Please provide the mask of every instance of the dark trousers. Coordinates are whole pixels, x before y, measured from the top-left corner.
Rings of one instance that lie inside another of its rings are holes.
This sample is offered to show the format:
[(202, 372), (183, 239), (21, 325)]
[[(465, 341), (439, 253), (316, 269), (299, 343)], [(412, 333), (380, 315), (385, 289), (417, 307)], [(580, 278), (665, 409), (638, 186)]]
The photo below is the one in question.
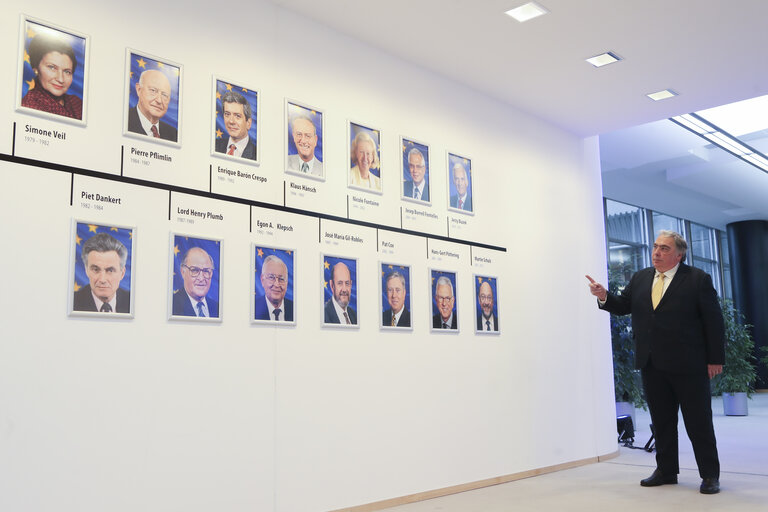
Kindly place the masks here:
[(692, 445), (701, 478), (719, 478), (720, 468), (712, 419), (711, 398), (709, 380), (707, 373), (695, 374), (675, 374), (659, 370), (650, 363), (641, 370), (643, 384), (656, 437), (657, 467), (665, 475), (674, 475), (679, 473), (678, 445), (678, 410), (681, 409), (685, 427)]

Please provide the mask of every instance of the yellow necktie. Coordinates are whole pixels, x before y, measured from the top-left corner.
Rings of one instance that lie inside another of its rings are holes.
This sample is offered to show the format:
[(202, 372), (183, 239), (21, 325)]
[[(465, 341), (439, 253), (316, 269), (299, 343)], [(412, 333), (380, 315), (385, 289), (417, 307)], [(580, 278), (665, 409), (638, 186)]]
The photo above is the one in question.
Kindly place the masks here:
[(660, 273), (658, 278), (652, 290), (652, 304), (654, 311), (659, 303), (662, 297), (664, 286), (664, 280), (665, 276), (664, 273)]

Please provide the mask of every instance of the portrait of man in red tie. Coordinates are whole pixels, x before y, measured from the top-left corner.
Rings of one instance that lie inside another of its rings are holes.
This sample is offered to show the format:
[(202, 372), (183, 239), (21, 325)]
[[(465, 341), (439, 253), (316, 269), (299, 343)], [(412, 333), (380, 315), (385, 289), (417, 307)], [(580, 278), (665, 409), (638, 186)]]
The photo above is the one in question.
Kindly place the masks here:
[(474, 214), (473, 205), (472, 174), (471, 159), (451, 153), (449, 151), (447, 160), (448, 164), (449, 204), (449, 209), (463, 213), (470, 214)]
[(181, 66), (127, 50), (127, 85), (128, 89), (125, 122), (125, 133), (146, 137), (152, 141), (179, 144), (180, 140), (180, 102)]
[(215, 81), (214, 96), (215, 114), (214, 118), (213, 154), (239, 160), (243, 159), (258, 162), (258, 91), (216, 79)]

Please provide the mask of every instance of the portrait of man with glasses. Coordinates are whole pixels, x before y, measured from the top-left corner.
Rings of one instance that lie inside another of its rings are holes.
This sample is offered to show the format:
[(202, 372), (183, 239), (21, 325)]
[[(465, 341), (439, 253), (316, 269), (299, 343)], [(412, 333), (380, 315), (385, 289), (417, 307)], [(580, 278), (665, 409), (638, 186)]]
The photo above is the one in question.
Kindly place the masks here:
[(432, 331), (444, 332), (449, 331), (458, 331), (458, 313), (456, 305), (456, 288), (457, 274), (454, 272), (449, 272), (438, 270), (431, 270), (431, 290), (433, 294), (432, 311), (433, 315), (432, 320)]
[(293, 258), (294, 252), (289, 250), (255, 247), (255, 265), (256, 275), (254, 285), (254, 299), (253, 320), (283, 323), (294, 323), (293, 280), (292, 272), (294, 265)]
[(173, 279), (172, 316), (217, 320), (220, 319), (219, 295), (220, 291), (219, 277), (217, 273), (217, 263), (220, 257), (220, 244), (219, 240), (196, 239), (175, 234), (173, 252), (175, 256)]

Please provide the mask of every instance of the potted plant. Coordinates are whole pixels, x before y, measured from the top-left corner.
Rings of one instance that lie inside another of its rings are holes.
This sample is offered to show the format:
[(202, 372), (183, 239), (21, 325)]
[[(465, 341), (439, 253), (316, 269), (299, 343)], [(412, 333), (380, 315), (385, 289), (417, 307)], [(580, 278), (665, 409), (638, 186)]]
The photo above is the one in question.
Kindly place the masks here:
[[(635, 355), (631, 319), (629, 315), (622, 316), (610, 315), (614, 378), (614, 386), (617, 417), (623, 415), (630, 415), (633, 420), (633, 425), (636, 425), (634, 411), (636, 406), (646, 409), (646, 405), (639, 374), (635, 367)], [(609, 267), (609, 292), (617, 294), (627, 281), (631, 271), (626, 264), (619, 264)]]
[(756, 377), (756, 371), (753, 363), (756, 359), (753, 354), (754, 344), (750, 331), (751, 326), (744, 323), (744, 317), (733, 305), (732, 301), (725, 299), (720, 299), (725, 327), (726, 346), (725, 351), (725, 362), (722, 373), (713, 379), (712, 384), (715, 394), (722, 394), (723, 400), (724, 414), (734, 416), (746, 416), (748, 412), (748, 399), (753, 394)]

